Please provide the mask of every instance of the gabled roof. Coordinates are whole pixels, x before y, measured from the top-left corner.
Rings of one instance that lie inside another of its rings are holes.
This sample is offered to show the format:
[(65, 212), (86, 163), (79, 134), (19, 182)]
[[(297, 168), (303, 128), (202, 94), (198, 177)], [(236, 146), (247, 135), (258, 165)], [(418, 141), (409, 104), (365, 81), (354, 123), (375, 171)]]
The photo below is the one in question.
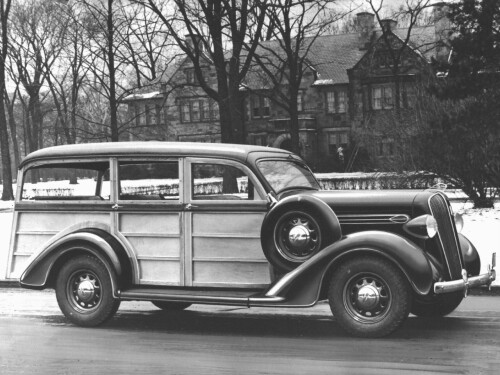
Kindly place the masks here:
[[(361, 49), (358, 33), (345, 34), (324, 36), (317, 38), (308, 56), (309, 60), (318, 73), (318, 80), (313, 84), (318, 85), (324, 85), (345, 84), (349, 82), (347, 70), (355, 66), (362, 58), (367, 53), (367, 49)], [(411, 35), (409, 43), (409, 47), (418, 50), (429, 62), (435, 51), (435, 46), (434, 25), (422, 27), (414, 27), (411, 31)], [(405, 40), (408, 32), (408, 28), (394, 29), (394, 34), (402, 40)], [(375, 35), (375, 41), (379, 39), (382, 35), (379, 29)]]
[[(307, 62), (317, 75), (314, 86), (326, 85), (345, 84), (349, 82), (347, 71), (355, 66), (368, 51), (360, 41), (358, 32), (357, 33), (341, 34), (320, 36), (315, 39), (311, 37), (304, 40), (305, 44), (313, 42), (307, 57)], [(409, 46), (417, 51), (429, 62), (435, 54), (435, 25), (412, 27)], [(254, 72), (250, 72), (241, 88), (244, 89), (271, 88), (271, 81), (263, 75), (257, 73), (258, 67), (256, 67)], [(264, 42), (258, 51), (265, 54), (267, 49), (269, 55), (279, 50), (279, 42), (275, 40)], [(173, 75), (177, 72), (178, 66), (173, 69), (167, 69), (161, 77), (162, 82), (169, 82)], [(408, 32), (407, 28), (394, 29), (394, 34), (404, 41)], [(381, 30), (376, 30), (372, 40), (378, 40), (381, 36)]]

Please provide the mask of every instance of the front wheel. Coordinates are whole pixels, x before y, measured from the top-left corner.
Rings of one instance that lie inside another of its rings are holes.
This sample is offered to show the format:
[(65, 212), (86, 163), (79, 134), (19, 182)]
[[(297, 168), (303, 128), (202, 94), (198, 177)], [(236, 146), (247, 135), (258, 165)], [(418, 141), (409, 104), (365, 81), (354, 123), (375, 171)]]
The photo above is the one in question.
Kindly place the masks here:
[(442, 317), (447, 315), (454, 311), (457, 308), (464, 298), (463, 293), (454, 293), (452, 294), (445, 294), (440, 296), (436, 296), (434, 300), (430, 301), (424, 301), (414, 300), (411, 309), (411, 313), (419, 317)]
[(411, 292), (409, 284), (406, 278), (398, 268), (387, 260), (371, 256), (366, 256), (349, 260), (335, 270), (329, 288), (328, 297), (332, 313), (341, 326), (351, 334), (362, 337), (380, 337), (388, 335), (398, 328), (409, 314), (411, 303)]
[(111, 278), (108, 271), (103, 263), (96, 257), (89, 255), (81, 255), (67, 261), (61, 269), (58, 275), (56, 283), (56, 295), (57, 301), (61, 310), (68, 319), (73, 323), (82, 326), (96, 326), (102, 323), (111, 317), (118, 309), (120, 301), (114, 298), (113, 299)]

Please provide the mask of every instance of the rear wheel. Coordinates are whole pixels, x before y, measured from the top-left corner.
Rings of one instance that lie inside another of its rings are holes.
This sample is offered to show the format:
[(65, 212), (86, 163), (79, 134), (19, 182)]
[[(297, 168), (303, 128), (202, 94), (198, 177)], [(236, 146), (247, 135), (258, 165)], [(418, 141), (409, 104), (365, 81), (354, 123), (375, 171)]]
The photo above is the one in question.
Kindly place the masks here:
[(108, 271), (103, 263), (96, 257), (89, 255), (81, 255), (67, 261), (62, 267), (58, 275), (56, 283), (56, 296), (60, 309), (69, 320), (73, 323), (82, 326), (96, 326), (104, 322), (112, 316), (117, 311), (120, 304), (119, 300), (113, 298), (111, 278)]
[(448, 315), (456, 309), (462, 301), (464, 297), (462, 293), (455, 293), (451, 294), (447, 294), (436, 296), (434, 300), (430, 301), (424, 301), (414, 300), (411, 309), (411, 313), (419, 317), (440, 317)]
[(192, 305), (191, 304), (191, 303), (178, 302), (162, 301), (151, 301), (155, 306), (163, 310), (177, 311), (186, 309), (187, 308)]
[(411, 294), (410, 287), (406, 278), (397, 267), (384, 259), (370, 256), (348, 260), (335, 270), (329, 288), (328, 297), (332, 313), (343, 329), (354, 335), (364, 337), (381, 337), (389, 334), (399, 327), (409, 314), (411, 301)]

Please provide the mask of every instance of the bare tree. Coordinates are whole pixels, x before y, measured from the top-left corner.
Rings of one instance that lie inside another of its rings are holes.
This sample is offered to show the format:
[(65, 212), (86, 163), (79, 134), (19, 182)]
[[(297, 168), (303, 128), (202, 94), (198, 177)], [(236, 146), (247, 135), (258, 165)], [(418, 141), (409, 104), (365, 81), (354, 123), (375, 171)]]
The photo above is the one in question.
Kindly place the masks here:
[[(161, 20), (158, 15), (146, 7), (139, 4), (134, 4), (121, 8), (120, 16), (125, 22), (124, 32), (117, 36), (123, 41), (120, 43), (123, 47), (117, 51), (117, 59), (125, 63), (134, 72), (135, 78), (135, 87), (140, 88), (146, 83), (156, 80), (166, 68), (177, 56), (176, 52), (178, 49), (177, 45), (171, 39), (169, 30)], [(159, 4), (159, 10), (163, 13), (164, 6)]]
[[(109, 134), (103, 134), (112, 141), (119, 141), (120, 125), (119, 106), (121, 97), (125, 94), (124, 81), (123, 63), (117, 60), (117, 52), (122, 46), (119, 36), (126, 24), (120, 15), (124, 6), (122, 0), (95, 1), (91, 0), (76, 0), (79, 10), (77, 17), (74, 21), (79, 23), (86, 29), (87, 49), (87, 57), (85, 63), (92, 77), (85, 91), (89, 101), (102, 95), (105, 100), (98, 99), (99, 106), (107, 102), (107, 113), (101, 116), (82, 119), (85, 123), (94, 125), (100, 125), (101, 129), (109, 129)], [(95, 124), (96, 121), (106, 121), (99, 124)], [(88, 90), (94, 90), (91, 94)]]
[(29, 98), (28, 109), (29, 116), (26, 128), (28, 147), (30, 152), (43, 147), (43, 114), (41, 106), (46, 94), (41, 91), (51, 68), (57, 60), (62, 50), (62, 35), (57, 20), (60, 13), (60, 4), (52, 2), (46, 2), (38, 0), (29, 0), (14, 4), (12, 16), (10, 41), (12, 46), (10, 52), (10, 59), (15, 66), (16, 74)]
[(89, 72), (89, 67), (85, 64), (87, 56), (87, 43), (85, 39), (85, 30), (80, 22), (74, 22), (78, 15), (78, 8), (73, 4), (67, 4), (64, 8), (64, 12), (57, 21), (62, 32), (62, 41), (63, 47), (58, 59), (56, 69), (52, 69), (46, 65), (47, 75), (47, 81), (52, 97), (57, 115), (57, 123), (58, 127), (55, 129), (54, 142), (58, 144), (59, 128), (60, 127), (64, 136), (63, 143), (75, 144), (81, 132), (79, 130), (79, 106), (81, 99), (82, 86), (86, 83)]
[[(272, 84), (273, 90), (261, 92), (278, 105), (287, 111), (290, 117), (290, 130), (292, 151), (300, 155), (299, 136), (298, 100), (303, 76), (306, 70), (312, 68), (308, 60), (308, 56), (318, 36), (322, 35), (329, 25), (341, 18), (331, 10), (332, 1), (322, 0), (276, 0), (268, 3), (267, 14), (270, 24), (274, 25), (271, 33), (273, 40), (267, 43), (263, 43), (254, 55), (254, 59), (257, 63), (255, 76), (260, 71), (264, 73), (261, 80), (265, 88), (267, 81)], [(253, 88), (250, 82), (248, 87)]]
[(3, 105), (6, 85), (5, 65), (7, 57), (9, 45), (8, 25), (11, 8), (11, 0), (0, 0), (0, 11), (1, 33), (2, 42), (1, 45), (0, 68), (0, 142), (2, 162), (2, 183), (3, 185), (2, 200), (13, 200), (12, 177), (11, 164), (8, 137), (7, 123), (5, 109)]
[[(241, 84), (244, 80), (252, 61), (253, 55), (261, 38), (266, 13), (267, 1), (261, 0), (244, 0), (240, 1), (228, 0), (173, 0), (174, 12), (170, 15), (163, 14), (159, 6), (159, 2), (154, 0), (134, 0), (153, 10), (160, 18), (168, 28), (174, 39), (193, 64), (198, 83), (210, 98), (218, 102), (220, 118), (222, 143), (245, 143), (243, 107), (244, 95), (240, 90)], [(217, 84), (215, 88), (209, 85), (203, 74), (203, 66), (208, 58), (214, 66), (217, 77)]]

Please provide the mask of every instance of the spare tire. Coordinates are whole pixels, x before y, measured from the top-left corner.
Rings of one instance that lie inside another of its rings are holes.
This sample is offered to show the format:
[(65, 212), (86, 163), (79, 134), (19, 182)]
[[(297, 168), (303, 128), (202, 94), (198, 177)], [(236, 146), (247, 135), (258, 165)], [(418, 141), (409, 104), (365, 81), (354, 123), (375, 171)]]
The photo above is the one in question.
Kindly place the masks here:
[(279, 203), (269, 212), (264, 220), (261, 231), (261, 242), (265, 256), (278, 272), (289, 272), (315, 255), (325, 247), (341, 238), (340, 224), (335, 214), (327, 204), (315, 197), (307, 196), (307, 199), (296, 197), (290, 197)]

